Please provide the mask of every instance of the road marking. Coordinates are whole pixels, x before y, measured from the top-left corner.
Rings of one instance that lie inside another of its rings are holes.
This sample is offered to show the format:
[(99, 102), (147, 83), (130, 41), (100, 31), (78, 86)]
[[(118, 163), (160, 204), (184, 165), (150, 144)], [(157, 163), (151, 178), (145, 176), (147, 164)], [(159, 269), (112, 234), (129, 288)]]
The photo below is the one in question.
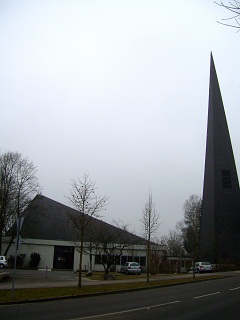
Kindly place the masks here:
[(240, 288), (240, 287), (238, 287), (229, 289), (231, 291), (235, 290), (239, 290)]
[(170, 302), (154, 305), (146, 307), (136, 308), (137, 309), (132, 309), (121, 311), (110, 313), (103, 314), (90, 316), (78, 318), (70, 319), (73, 320), (79, 320), (92, 319), (96, 318), (105, 317), (113, 315), (123, 314), (126, 313), (135, 312), (143, 310), (148, 310), (152, 308), (162, 307), (165, 306), (177, 303), (180, 303), (180, 301), (174, 301)]
[(214, 295), (220, 294), (220, 292), (214, 292), (216, 293), (212, 293), (204, 295), (194, 297), (192, 298), (196, 299), (202, 298)]

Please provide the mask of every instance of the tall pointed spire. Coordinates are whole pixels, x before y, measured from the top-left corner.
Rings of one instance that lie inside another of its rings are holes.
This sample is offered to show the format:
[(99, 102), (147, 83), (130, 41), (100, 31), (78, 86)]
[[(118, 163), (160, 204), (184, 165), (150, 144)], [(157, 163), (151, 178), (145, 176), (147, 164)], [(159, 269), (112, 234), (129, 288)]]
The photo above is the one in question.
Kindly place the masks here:
[(209, 96), (207, 135), (204, 180), (202, 213), (200, 239), (200, 247), (199, 258), (210, 261), (213, 263), (229, 263), (240, 262), (240, 252), (239, 248), (240, 242), (240, 192), (238, 179), (233, 152), (225, 113), (219, 85), (212, 54), (211, 53)]

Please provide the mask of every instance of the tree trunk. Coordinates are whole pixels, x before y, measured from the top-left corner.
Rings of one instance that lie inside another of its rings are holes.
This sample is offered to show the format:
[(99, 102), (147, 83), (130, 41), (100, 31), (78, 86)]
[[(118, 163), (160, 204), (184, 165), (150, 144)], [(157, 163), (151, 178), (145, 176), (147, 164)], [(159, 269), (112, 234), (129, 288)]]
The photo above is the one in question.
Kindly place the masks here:
[(147, 282), (149, 282), (149, 281), (150, 275), (149, 277), (150, 271), (150, 241), (148, 238), (147, 247)]
[(147, 283), (149, 283), (150, 279), (149, 281), (150, 267), (150, 248), (151, 234), (151, 230), (150, 225), (151, 221), (149, 217), (148, 224), (149, 222), (148, 228), (148, 232), (147, 247)]
[(89, 254), (90, 263), (89, 267), (90, 271), (92, 271), (92, 267), (93, 253), (91, 252), (93, 252), (92, 237), (92, 235), (90, 239)]
[(5, 256), (7, 256), (7, 254), (13, 242), (14, 238), (14, 236), (12, 236), (5, 250), (4, 255)]
[(79, 290), (82, 286), (81, 275), (82, 277), (82, 266), (83, 250), (83, 239), (81, 239), (80, 246), (80, 255), (79, 270), (78, 285)]
[[(0, 228), (0, 255), (2, 255), (2, 235), (3, 231), (2, 233), (2, 228)], [(0, 224), (0, 226), (1, 226), (1, 225)]]
[(13, 243), (15, 237), (16, 237), (15, 231), (14, 229), (14, 234), (12, 235), (6, 248), (4, 254), (4, 256), (7, 256), (7, 254), (10, 248)]
[(90, 258), (90, 265), (89, 266), (91, 272), (92, 270), (92, 254), (91, 252), (89, 256)]

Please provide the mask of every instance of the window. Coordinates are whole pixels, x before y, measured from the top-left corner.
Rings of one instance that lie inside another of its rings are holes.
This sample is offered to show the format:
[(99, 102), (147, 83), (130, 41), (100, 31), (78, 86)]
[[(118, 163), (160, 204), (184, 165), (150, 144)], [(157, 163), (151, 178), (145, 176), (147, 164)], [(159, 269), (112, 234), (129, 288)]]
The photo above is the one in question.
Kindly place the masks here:
[(127, 259), (128, 261), (127, 256), (121, 256), (121, 265), (124, 265), (127, 261)]
[(222, 170), (222, 178), (223, 188), (226, 189), (232, 189), (231, 175), (230, 170)]
[(117, 256), (115, 259), (115, 263), (116, 265), (120, 265), (120, 256)]
[(101, 264), (101, 255), (95, 255), (95, 263), (97, 264)]
[(107, 256), (105, 255), (95, 255), (95, 264), (99, 264), (106, 263), (107, 260)]
[(135, 256), (133, 261), (139, 263), (140, 257), (137, 257)]
[(146, 266), (146, 257), (140, 257), (140, 265), (142, 266)]

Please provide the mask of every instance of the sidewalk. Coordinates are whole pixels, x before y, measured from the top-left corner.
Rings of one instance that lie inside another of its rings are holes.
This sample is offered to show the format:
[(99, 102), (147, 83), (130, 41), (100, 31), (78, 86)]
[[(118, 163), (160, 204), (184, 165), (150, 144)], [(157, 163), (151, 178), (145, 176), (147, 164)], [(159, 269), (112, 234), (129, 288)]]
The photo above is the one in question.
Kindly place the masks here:
[[(15, 274), (14, 289), (23, 288), (30, 288), (53, 287), (77, 286), (78, 280), (78, 274), (76, 274), (72, 271), (47, 271), (42, 269), (40, 270), (27, 270), (17, 269)], [(7, 269), (3, 272), (10, 274), (10, 277), (4, 279), (0, 284), (0, 289), (12, 289), (13, 273), (13, 269)], [(85, 280), (88, 282), (88, 279)]]
[[(77, 286), (78, 282), (78, 273), (74, 273), (73, 271), (58, 271), (34, 270), (25, 270), (17, 269), (15, 275), (14, 289), (23, 288), (31, 288), (52, 287), (56, 287)], [(97, 285), (114, 283), (133, 282), (142, 282), (147, 281), (145, 277), (136, 278), (132, 279), (132, 278), (127, 279), (106, 281), (102, 280), (92, 280), (91, 277), (82, 277), (82, 286), (91, 285)], [(172, 275), (160, 274), (151, 277), (150, 281), (159, 280), (171, 279), (175, 278), (187, 278), (191, 279), (193, 276), (193, 274), (189, 273), (187, 274), (176, 274)], [(12, 289), (12, 279), (13, 271), (14, 270), (10, 269), (3, 270), (11, 275), (7, 278), (0, 282), (0, 289)], [(218, 275), (231, 276), (240, 276), (240, 270), (233, 272), (215, 273)], [(196, 274), (196, 277), (201, 277), (207, 274)]]

